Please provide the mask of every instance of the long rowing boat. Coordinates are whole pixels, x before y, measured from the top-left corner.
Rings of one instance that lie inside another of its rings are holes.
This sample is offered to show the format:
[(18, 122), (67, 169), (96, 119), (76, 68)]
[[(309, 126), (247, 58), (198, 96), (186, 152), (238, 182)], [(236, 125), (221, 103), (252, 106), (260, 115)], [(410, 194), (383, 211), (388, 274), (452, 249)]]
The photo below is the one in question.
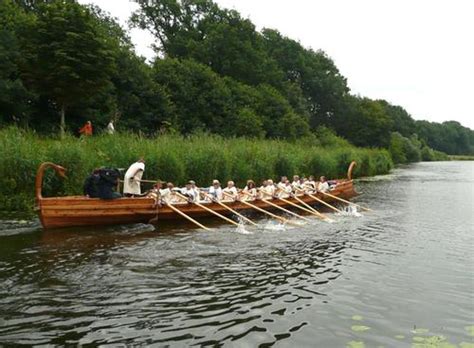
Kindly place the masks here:
[[(96, 225), (105, 225), (135, 223), (148, 223), (163, 220), (183, 220), (182, 216), (165, 204), (161, 206), (156, 203), (155, 199), (146, 197), (128, 198), (122, 198), (107, 200), (82, 196), (48, 197), (42, 197), (43, 176), (46, 169), (53, 168), (59, 176), (65, 177), (66, 169), (51, 162), (44, 162), (38, 168), (35, 184), (36, 206), (42, 226), (46, 229), (65, 227)], [(348, 199), (356, 195), (353, 185), (352, 172), (356, 163), (352, 162), (349, 166), (346, 178), (337, 180), (337, 184), (331, 192), (332, 196)], [(172, 204), (181, 211), (192, 218), (213, 216), (207, 210), (195, 205), (184, 202)], [(242, 212), (253, 209), (239, 201), (221, 202), (236, 211)], [(232, 215), (231, 211), (219, 204), (214, 202), (204, 203), (209, 208), (223, 215)], [(269, 210), (275, 209), (264, 200), (253, 200), (252, 205)], [(308, 204), (315, 205), (316, 201), (311, 197), (301, 194), (298, 198)], [(317, 194), (317, 198), (326, 202), (336, 201), (335, 198), (325, 195)], [(288, 206), (290, 204), (276, 198), (272, 203), (282, 207)], [(294, 198), (287, 198), (289, 202), (298, 204), (298, 200)]]

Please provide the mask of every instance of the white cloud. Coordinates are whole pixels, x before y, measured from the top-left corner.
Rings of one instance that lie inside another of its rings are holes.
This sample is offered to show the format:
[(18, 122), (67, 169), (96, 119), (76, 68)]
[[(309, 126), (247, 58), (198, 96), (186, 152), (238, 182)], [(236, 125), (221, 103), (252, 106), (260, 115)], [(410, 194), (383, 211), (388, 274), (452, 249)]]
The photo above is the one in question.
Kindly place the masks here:
[[(383, 98), (408, 110), (414, 118), (440, 122), (448, 120), (456, 120), (474, 130), (474, 89), (471, 85), (474, 80), (474, 47), (472, 43), (474, 23), (471, 19), (473, 8), (471, 0), (357, 0), (238, 0), (216, 0), (220, 6), (235, 9), (255, 23), (258, 29), (265, 27), (277, 29), (285, 35), (301, 42), (304, 46), (323, 50), (331, 56), (343, 75), (347, 77), (349, 85), (353, 93), (373, 98)], [(123, 24), (138, 5), (126, 0), (82, 0), (81, 3), (94, 3), (118, 18)], [(153, 56), (150, 46), (153, 41), (151, 34), (134, 29), (131, 34), (138, 53), (149, 58)]]

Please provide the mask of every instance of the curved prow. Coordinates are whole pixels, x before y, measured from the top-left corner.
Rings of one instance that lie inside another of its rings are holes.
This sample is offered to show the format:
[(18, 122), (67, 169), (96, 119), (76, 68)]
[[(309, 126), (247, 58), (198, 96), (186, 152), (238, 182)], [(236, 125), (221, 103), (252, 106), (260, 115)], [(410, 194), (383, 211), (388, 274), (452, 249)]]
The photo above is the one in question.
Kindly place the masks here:
[(66, 169), (61, 166), (55, 164), (51, 162), (44, 162), (38, 167), (35, 183), (35, 196), (38, 203), (43, 197), (42, 196), (42, 187), (43, 183), (44, 171), (48, 168), (53, 168), (56, 172), (56, 174), (63, 178), (67, 177), (65, 175)]
[(352, 173), (354, 168), (357, 164), (356, 161), (352, 161), (349, 166), (347, 174), (347, 178), (348, 180), (352, 180)]

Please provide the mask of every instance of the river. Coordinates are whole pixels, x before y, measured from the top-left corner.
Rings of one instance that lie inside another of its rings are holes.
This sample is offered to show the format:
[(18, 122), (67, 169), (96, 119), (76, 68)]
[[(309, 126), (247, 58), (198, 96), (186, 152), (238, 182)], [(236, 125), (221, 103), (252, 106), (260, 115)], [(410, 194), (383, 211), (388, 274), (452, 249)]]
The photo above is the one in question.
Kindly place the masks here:
[(8, 218), (0, 221), (0, 345), (33, 345), (174, 346), (283, 347), (473, 347), (474, 321), (474, 162), (417, 163), (396, 169), (389, 175), (357, 180), (356, 189), (362, 193), (353, 201), (371, 207), (374, 211), (357, 214), (331, 215), (337, 222), (327, 223), (315, 220), (300, 227), (283, 227), (258, 215), (259, 227), (243, 229), (206, 219), (213, 231), (203, 231), (188, 225), (161, 225), (157, 231), (146, 225), (42, 231), (37, 221)]

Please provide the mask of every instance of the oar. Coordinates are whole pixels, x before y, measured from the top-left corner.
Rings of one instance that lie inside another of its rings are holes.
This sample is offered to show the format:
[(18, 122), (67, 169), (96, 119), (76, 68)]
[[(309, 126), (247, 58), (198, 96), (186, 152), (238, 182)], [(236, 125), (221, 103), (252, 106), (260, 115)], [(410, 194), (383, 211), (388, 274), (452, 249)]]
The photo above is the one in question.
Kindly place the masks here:
[(257, 224), (248, 218), (244, 216), (228, 206), (221, 202), (216, 199), (212, 199), (214, 198), (210, 195), (205, 193), (203, 193), (205, 196), (209, 198), (214, 202), (220, 205), (226, 209), (230, 211), (234, 214), (238, 216), (244, 220), (252, 224), (253, 225), (257, 226)]
[[(283, 222), (283, 223), (287, 223), (295, 225), (300, 227), (300, 225), (292, 222), (292, 221), (289, 220), (274, 214), (257, 206), (250, 203), (244, 200), (240, 200), (239, 202), (243, 203), (243, 204), (248, 206), (261, 212), (270, 216)], [(230, 196), (224, 192), (222, 193), (225, 195), (226, 195)], [(248, 195), (247, 193), (243, 193), (244, 195)]]
[(211, 230), (198, 222), (192, 218), (175, 207), (171, 204), (170, 203), (166, 203), (167, 206), (174, 211), (188, 220), (192, 222), (201, 228), (205, 229), (206, 230)]
[(282, 207), (267, 200), (265, 200), (265, 204), (266, 203), (274, 207), (283, 211), (296, 217), (302, 219), (306, 221), (312, 221), (305, 217), (295, 213)]
[(339, 213), (342, 213), (342, 211), (326, 202), (325, 201), (320, 199), (313, 195), (305, 191), (297, 189), (297, 190), (302, 192), (310, 197), (316, 201), (322, 204), (323, 204), (333, 210)]
[[(157, 183), (157, 179), (156, 181), (150, 180), (136, 180), (136, 181), (144, 183), (155, 183), (153, 184)], [(123, 183), (124, 182), (126, 181), (123, 180), (118, 180)]]
[(318, 211), (309, 205), (298, 197), (297, 198), (296, 194), (292, 197), (294, 198), (299, 202), (309, 209), (313, 211), (316, 215), (319, 218), (323, 220), (328, 220), (326, 221), (334, 222), (334, 220), (323, 214)]
[(277, 197), (279, 199), (286, 203), (295, 207), (311, 214), (319, 217), (319, 215), (314, 212), (313, 211), (306, 208), (298, 205), (286, 199)]
[(367, 208), (354, 203), (341, 198), (331, 194), (327, 193), (321, 191), (321, 193), (328, 196), (343, 202), (349, 204), (349, 205), (353, 205), (360, 208), (361, 209), (367, 211), (372, 211), (372, 209)]
[[(224, 220), (237, 226), (239, 226), (239, 224), (232, 220), (213, 210), (197, 202), (192, 202), (192, 204), (194, 204), (203, 209), (219, 217)], [(176, 195), (181, 198), (187, 200), (188, 198), (181, 194), (177, 192), (175, 192)]]

